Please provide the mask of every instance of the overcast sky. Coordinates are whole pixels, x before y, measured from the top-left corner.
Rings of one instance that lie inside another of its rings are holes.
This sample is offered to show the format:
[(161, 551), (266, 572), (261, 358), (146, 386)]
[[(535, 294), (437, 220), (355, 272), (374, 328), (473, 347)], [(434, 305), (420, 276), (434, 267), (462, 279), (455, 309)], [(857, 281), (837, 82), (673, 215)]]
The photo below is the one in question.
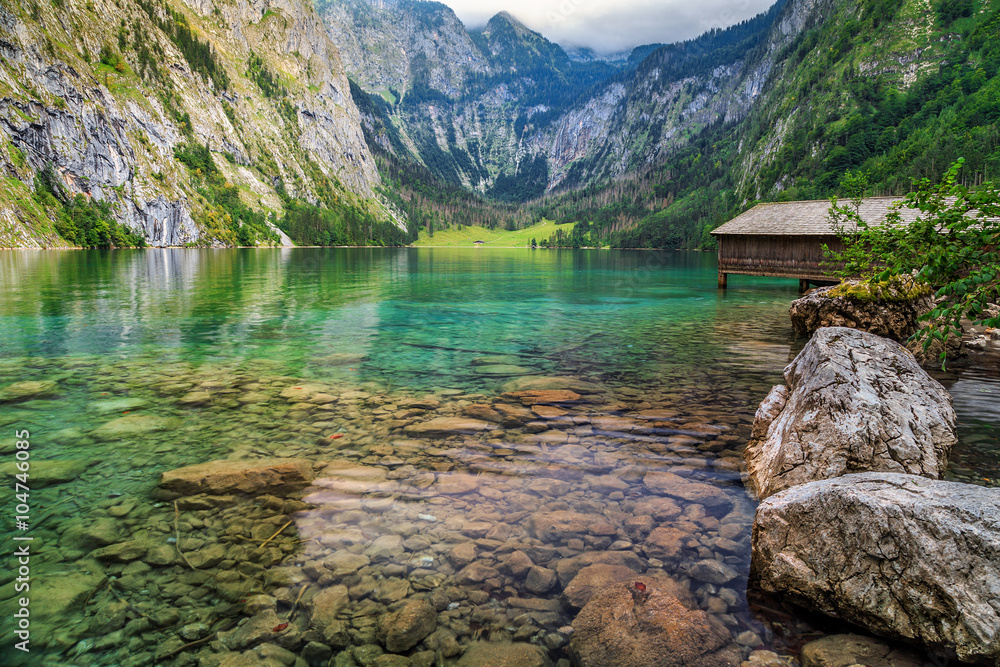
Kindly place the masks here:
[(725, 27), (754, 16), (774, 4), (774, 0), (469, 0), (444, 0), (470, 28), (481, 27), (497, 12), (506, 10), (532, 29), (565, 47), (584, 46), (605, 53), (623, 51), (642, 44), (675, 42), (693, 38), (714, 27)]

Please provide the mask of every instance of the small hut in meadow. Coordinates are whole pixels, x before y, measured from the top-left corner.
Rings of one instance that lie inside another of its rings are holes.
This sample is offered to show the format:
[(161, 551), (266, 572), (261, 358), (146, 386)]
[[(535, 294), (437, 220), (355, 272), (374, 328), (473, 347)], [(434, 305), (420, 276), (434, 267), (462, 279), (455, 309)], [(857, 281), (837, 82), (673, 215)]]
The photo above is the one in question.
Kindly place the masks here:
[[(719, 288), (726, 287), (728, 274), (798, 278), (803, 289), (810, 283), (822, 283), (837, 282), (826, 265), (823, 249), (824, 244), (834, 250), (842, 250), (843, 246), (834, 229), (830, 217), (831, 202), (826, 200), (779, 203), (761, 203), (711, 232), (718, 242), (719, 274)], [(893, 203), (900, 199), (893, 197), (874, 197), (864, 199), (859, 211), (862, 219), (871, 224), (877, 224), (885, 219)], [(901, 211), (903, 220), (908, 223), (916, 219), (918, 212), (904, 207)]]

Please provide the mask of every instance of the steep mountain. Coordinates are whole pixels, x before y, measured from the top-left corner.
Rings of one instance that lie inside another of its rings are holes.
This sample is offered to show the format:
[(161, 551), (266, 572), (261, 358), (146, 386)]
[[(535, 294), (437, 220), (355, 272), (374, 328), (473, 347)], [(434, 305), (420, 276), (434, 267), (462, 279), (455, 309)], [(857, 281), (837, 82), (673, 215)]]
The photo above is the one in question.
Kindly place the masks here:
[(305, 0), (93, 0), (21, 1), (0, 9), (0, 245), (225, 245), (286, 242), (311, 243), (402, 243), (420, 229), (460, 224), (518, 227), (544, 217), (579, 224), (571, 242), (687, 248), (710, 242), (707, 230), (757, 201), (834, 195), (846, 170), (864, 171), (878, 195), (905, 191), (913, 177), (935, 178), (958, 156), (965, 157), (971, 182), (1000, 176), (999, 0), (781, 0), (755, 19), (680, 44), (640, 46), (627, 57), (600, 58), (579, 48), (570, 54), (502, 11), (480, 29), (469, 31), (446, 5), (412, 0), (320, 0), (317, 11)]
[(716, 122), (734, 122), (744, 118), (759, 95), (774, 63), (774, 55), (803, 29), (807, 21), (817, 21), (833, 2), (825, 0), (791, 0), (797, 11), (785, 17), (788, 0), (780, 0), (767, 12), (726, 30), (714, 30), (688, 42), (658, 47), (632, 68), (602, 84), (585, 99), (532, 137), (530, 151), (547, 157), (550, 174), (549, 189), (575, 187), (617, 178), (664, 162), (670, 154), (703, 129)]
[(521, 201), (542, 195), (548, 187), (547, 160), (530, 149), (530, 136), (585, 95), (587, 90), (627, 67), (625, 60), (612, 64), (603, 60), (578, 61), (506, 12), (494, 16), (482, 30), (468, 31), (450, 9), (438, 3), (403, 0), (327, 0), (320, 7), (331, 38), (344, 55), (347, 70), (361, 88), (387, 102), (386, 112), (407, 151), (439, 178), (500, 200)]
[(823, 3), (807, 0), (790, 20), (785, 34), (772, 31), (788, 0), (781, 0), (768, 12), (727, 30), (714, 30), (697, 39), (680, 44), (639, 46), (629, 57), (606, 61), (577, 50), (575, 58), (502, 11), (481, 30), (468, 32), (450, 10), (441, 4), (398, 0), (330, 0), (322, 12), (332, 38), (347, 57), (347, 69), (365, 90), (388, 100), (387, 113), (410, 152), (439, 177), (504, 201), (526, 201), (551, 192), (609, 180), (657, 163), (707, 125), (722, 119), (733, 121), (745, 116), (772, 64), (766, 57), (797, 34), (803, 20), (822, 11)]
[(395, 102), (412, 84), (416, 72), (425, 75), (427, 85), (449, 96), (460, 96), (470, 75), (487, 73), (489, 65), (462, 23), (450, 8), (440, 3), (405, 0), (318, 0), (316, 6), (323, 16), (330, 36), (340, 52), (347, 70), (364, 89)]
[(340, 59), (311, 3), (294, 0), (242, 0), (234, 3), (211, 0), (55, 0), (51, 3), (17, 0), (0, 9), (0, 166), (0, 246), (107, 245), (224, 245), (290, 242), (279, 226), (293, 236), (364, 242), (400, 242), (406, 239), (374, 191), (380, 181)]
[(1000, 118), (1000, 0), (953, 0), (931, 3), (924, 0), (863, 0), (833, 4), (825, 22), (815, 22), (779, 53), (764, 96), (740, 130), (735, 182), (746, 199), (826, 196), (835, 190), (845, 172), (856, 169), (867, 174), (873, 186), (890, 193), (908, 190), (912, 178), (938, 178), (957, 157), (966, 157), (968, 179), (1000, 178), (1000, 156), (997, 124)]

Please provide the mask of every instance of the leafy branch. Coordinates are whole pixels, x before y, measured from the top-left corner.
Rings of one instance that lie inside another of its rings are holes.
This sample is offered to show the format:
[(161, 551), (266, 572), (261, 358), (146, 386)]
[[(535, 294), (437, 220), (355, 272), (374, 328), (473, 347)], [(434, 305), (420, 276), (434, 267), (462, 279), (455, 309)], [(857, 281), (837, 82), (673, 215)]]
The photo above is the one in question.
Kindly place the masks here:
[[(975, 326), (1000, 327), (1000, 318), (990, 307), (1000, 296), (1000, 190), (991, 183), (972, 191), (957, 178), (965, 161), (960, 159), (949, 168), (939, 184), (924, 179), (916, 183), (916, 190), (894, 205), (884, 221), (872, 225), (861, 218), (860, 210), (866, 185), (863, 177), (850, 173), (843, 182), (852, 199), (843, 206), (833, 199), (831, 219), (844, 246), (843, 252), (827, 252), (828, 258), (844, 266), (836, 274), (843, 278), (858, 278), (870, 284), (888, 284), (911, 279), (934, 289), (937, 306), (919, 319), (922, 325), (914, 336), (915, 340), (923, 339), (925, 352), (936, 340), (944, 342), (952, 335), (962, 336), (962, 320), (969, 319)], [(907, 225), (902, 214), (903, 208), (920, 211), (915, 221)]]

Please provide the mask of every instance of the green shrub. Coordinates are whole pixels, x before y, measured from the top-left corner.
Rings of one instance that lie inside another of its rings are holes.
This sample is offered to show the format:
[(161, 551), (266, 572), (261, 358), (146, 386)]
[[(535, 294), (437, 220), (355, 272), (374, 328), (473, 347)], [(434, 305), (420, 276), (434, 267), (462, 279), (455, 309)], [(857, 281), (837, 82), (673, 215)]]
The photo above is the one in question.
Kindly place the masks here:
[(19, 169), (24, 169), (27, 165), (26, 159), (24, 154), (16, 145), (10, 144), (9, 149), (9, 153), (13, 164)]
[(217, 53), (208, 41), (202, 42), (192, 30), (184, 15), (163, 4), (160, 0), (138, 0), (138, 3), (150, 19), (178, 48), (193, 71), (198, 72), (205, 80), (211, 80), (218, 90), (227, 90), (232, 83)]
[(845, 264), (840, 277), (859, 276), (876, 288), (881, 284), (909, 280), (928, 285), (935, 291), (939, 306), (921, 319), (922, 327), (915, 337), (924, 339), (925, 350), (936, 340), (944, 341), (953, 334), (961, 335), (961, 321), (966, 318), (978, 325), (1000, 327), (1000, 317), (990, 317), (988, 304), (1000, 300), (1000, 189), (988, 183), (975, 191), (961, 184), (958, 177), (965, 161), (961, 159), (952, 165), (939, 184), (924, 179), (918, 183), (917, 191), (904, 198), (903, 206), (921, 212), (915, 223), (905, 224), (898, 209), (890, 212), (883, 222), (873, 225), (866, 223), (858, 213), (864, 184), (862, 178), (852, 176), (856, 191), (850, 205), (833, 204), (832, 214), (845, 247), (843, 252), (830, 254), (831, 259)]
[(112, 49), (111, 44), (105, 43), (102, 46), (99, 56), (100, 63), (104, 64), (117, 70), (121, 67), (123, 67), (121, 56)]
[(56, 220), (55, 225), (57, 233), (65, 240), (74, 245), (85, 248), (107, 248), (146, 247), (145, 239), (139, 234), (116, 221), (113, 214), (111, 206), (108, 202), (98, 202), (81, 194), (70, 197), (53, 170), (51, 166), (35, 176), (35, 200), (44, 207), (54, 213)]

